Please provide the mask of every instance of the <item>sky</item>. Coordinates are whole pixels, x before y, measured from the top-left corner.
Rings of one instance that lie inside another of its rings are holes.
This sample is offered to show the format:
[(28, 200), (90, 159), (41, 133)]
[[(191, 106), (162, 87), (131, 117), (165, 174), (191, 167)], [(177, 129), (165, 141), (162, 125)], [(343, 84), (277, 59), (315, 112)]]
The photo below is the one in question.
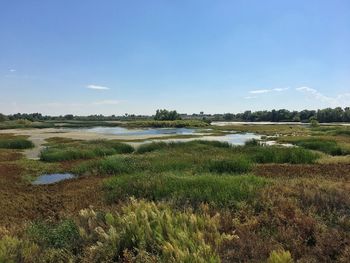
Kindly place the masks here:
[(50, 115), (73, 114), (79, 115), (98, 114), (112, 115), (133, 114), (153, 114), (158, 107), (185, 113), (208, 113), (241, 112), (245, 110), (267, 110), (285, 108), (291, 110), (314, 109), (341, 106), (350, 106), (350, 0), (236, 0), (218, 1), (198, 0), (99, 0), (62, 0), (58, 1), (36, 0), (0, 0), (0, 112), (7, 114), (22, 112), (39, 112)]

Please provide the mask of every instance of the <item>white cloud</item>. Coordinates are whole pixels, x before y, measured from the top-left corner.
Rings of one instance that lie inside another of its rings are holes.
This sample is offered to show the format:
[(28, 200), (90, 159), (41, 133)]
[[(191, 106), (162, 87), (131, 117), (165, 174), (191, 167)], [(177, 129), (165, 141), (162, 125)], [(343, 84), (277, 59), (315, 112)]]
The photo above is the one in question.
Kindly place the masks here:
[(9, 72), (14, 73), (12, 72), (16, 72), (16, 69), (9, 69)]
[(97, 101), (92, 103), (94, 105), (116, 105), (120, 103), (120, 101), (118, 100), (105, 100), (101, 101)]
[(290, 88), (275, 88), (271, 89), (262, 89), (249, 91), (249, 93), (254, 94), (260, 94), (274, 92), (280, 92), (288, 90)]
[(349, 104), (350, 97), (350, 93), (348, 93), (340, 94), (335, 97), (326, 96), (317, 90), (313, 88), (312, 88), (304, 86), (296, 88), (297, 91), (302, 92), (307, 95), (309, 99), (316, 100), (326, 103), (329, 106), (335, 107), (338, 106), (348, 106)]
[(262, 90), (257, 90), (249, 91), (249, 93), (254, 94), (258, 94), (267, 93), (271, 91), (272, 90), (264, 89), (260, 89)]
[(248, 96), (244, 97), (244, 99), (254, 99), (258, 97), (256, 96)]
[(111, 89), (105, 86), (103, 86), (91, 84), (85, 87), (89, 89), (100, 90), (108, 90)]
[(288, 90), (290, 88), (275, 88), (273, 89), (272, 90), (272, 91), (276, 91), (279, 92)]

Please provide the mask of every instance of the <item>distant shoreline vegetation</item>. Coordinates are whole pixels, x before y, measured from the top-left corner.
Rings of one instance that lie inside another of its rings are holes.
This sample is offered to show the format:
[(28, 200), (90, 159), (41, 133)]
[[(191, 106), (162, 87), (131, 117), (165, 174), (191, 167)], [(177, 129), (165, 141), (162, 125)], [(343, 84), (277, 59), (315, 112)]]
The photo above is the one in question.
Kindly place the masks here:
[[(82, 122), (92, 121), (96, 122), (109, 121), (119, 121), (121, 125), (125, 121), (146, 121), (158, 127), (168, 126), (160, 123), (165, 122), (173, 121), (177, 122), (194, 120), (209, 123), (212, 121), (224, 121), (271, 122), (305, 122), (316, 121), (320, 123), (335, 122), (350, 122), (350, 107), (341, 108), (342, 107), (328, 108), (316, 110), (288, 111), (290, 110), (283, 109), (267, 111), (246, 111), (242, 113), (238, 113), (206, 114), (203, 112), (191, 114), (181, 114), (174, 110), (172, 112), (165, 109), (158, 109), (154, 116), (144, 115), (125, 114), (121, 116), (114, 115), (108, 116), (100, 115), (78, 116), (70, 114), (58, 116), (53, 116), (43, 115), (40, 113), (19, 113), (8, 115), (0, 113), (0, 130), (5, 123), (11, 121), (19, 121), (18, 125), (13, 126), (33, 126), (28, 122), (41, 122), (45, 121), (45, 127), (50, 127), (50, 122), (62, 122), (63, 126), (69, 122), (73, 123), (77, 121)], [(111, 126), (118, 126), (114, 123), (110, 123)], [(40, 123), (36, 126), (43, 127)]]

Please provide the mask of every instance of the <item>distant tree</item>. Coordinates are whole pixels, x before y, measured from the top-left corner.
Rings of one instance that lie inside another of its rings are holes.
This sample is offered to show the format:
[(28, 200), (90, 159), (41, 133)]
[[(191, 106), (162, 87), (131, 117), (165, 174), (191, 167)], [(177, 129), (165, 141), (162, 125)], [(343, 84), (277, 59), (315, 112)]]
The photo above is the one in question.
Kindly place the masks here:
[(176, 120), (181, 119), (180, 115), (175, 110), (173, 111), (169, 111), (165, 109), (158, 109), (156, 112), (154, 119), (157, 120)]
[(0, 122), (6, 121), (7, 118), (4, 114), (0, 113)]
[(226, 121), (231, 121), (235, 119), (235, 115), (231, 113), (226, 113), (223, 115), (223, 119)]
[(64, 119), (69, 120), (73, 120), (74, 119), (74, 115), (70, 114), (68, 114), (64, 116)]

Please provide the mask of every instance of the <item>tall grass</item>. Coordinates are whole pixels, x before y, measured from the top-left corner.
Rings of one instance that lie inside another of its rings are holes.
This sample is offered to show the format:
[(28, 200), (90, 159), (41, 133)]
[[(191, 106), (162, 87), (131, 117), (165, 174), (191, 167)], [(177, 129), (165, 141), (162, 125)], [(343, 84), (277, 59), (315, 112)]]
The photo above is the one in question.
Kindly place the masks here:
[(34, 144), (30, 141), (26, 139), (20, 138), (2, 139), (0, 137), (0, 148), (11, 149), (24, 149), (33, 148), (34, 146)]
[(320, 156), (319, 154), (300, 148), (291, 148), (273, 147), (269, 147), (261, 146), (259, 147), (254, 147), (244, 152), (247, 154), (249, 154), (253, 161), (257, 163), (280, 163), (301, 164), (310, 164), (315, 162)]
[(238, 176), (226, 176), (228, 175), (216, 176), (211, 174), (195, 175), (196, 176), (188, 175), (166, 174), (159, 175), (147, 174), (137, 174), (133, 175), (124, 175), (111, 178), (106, 181), (104, 185), (108, 202), (124, 200), (131, 196), (138, 198), (143, 198), (154, 201), (170, 201), (180, 205), (187, 204), (195, 207), (204, 202), (212, 205), (216, 207), (235, 207), (240, 201), (251, 201), (259, 190), (268, 183), (266, 179), (250, 175)]
[(317, 138), (312, 138), (308, 139), (300, 140), (293, 142), (293, 143), (301, 147), (308, 149), (320, 151), (331, 155), (343, 155), (349, 153), (341, 148), (337, 143), (336, 141), (330, 140), (324, 140)]
[(41, 152), (40, 159), (43, 161), (52, 162), (73, 160), (80, 159), (89, 159), (97, 157), (100, 157), (117, 154), (126, 154), (134, 152), (134, 148), (130, 145), (118, 142), (100, 141), (89, 141), (87, 142), (78, 142), (78, 144), (75, 142), (71, 143), (59, 144), (54, 145), (45, 149)]
[(250, 159), (245, 156), (238, 156), (231, 159), (216, 160), (212, 160), (208, 162), (208, 169), (210, 172), (217, 173), (246, 173), (252, 170), (252, 163)]

